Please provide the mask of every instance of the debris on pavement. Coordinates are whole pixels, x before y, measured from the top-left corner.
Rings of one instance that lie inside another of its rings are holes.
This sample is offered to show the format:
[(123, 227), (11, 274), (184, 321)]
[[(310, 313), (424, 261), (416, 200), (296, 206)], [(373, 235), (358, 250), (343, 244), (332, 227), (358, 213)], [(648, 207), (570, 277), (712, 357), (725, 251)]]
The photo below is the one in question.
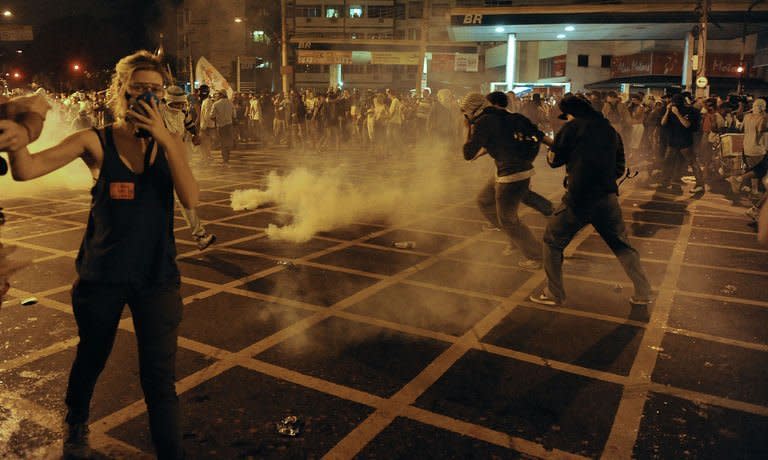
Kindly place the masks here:
[(286, 417), (276, 424), (277, 432), (282, 435), (286, 436), (295, 437), (299, 435), (301, 431), (302, 422), (297, 416), (291, 415)]
[(416, 248), (416, 242), (412, 241), (398, 241), (400, 242), (395, 242), (394, 241), (393, 246), (400, 249), (412, 249)]

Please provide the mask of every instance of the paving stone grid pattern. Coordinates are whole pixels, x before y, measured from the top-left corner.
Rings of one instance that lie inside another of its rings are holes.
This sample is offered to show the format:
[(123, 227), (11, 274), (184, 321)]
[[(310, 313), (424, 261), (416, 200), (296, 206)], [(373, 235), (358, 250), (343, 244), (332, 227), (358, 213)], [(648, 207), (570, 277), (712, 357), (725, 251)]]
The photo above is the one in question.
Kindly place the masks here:
[[(237, 152), (228, 170), (217, 164), (195, 168), (202, 191), (199, 213), (220, 242), (202, 253), (196, 250), (184, 221), (178, 217), (176, 234), (186, 309), (179, 342), (177, 381), (184, 419), (184, 442), (190, 458), (395, 458), (766, 458), (768, 454), (768, 318), (766, 249), (758, 246), (746, 217), (720, 194), (699, 196), (659, 194), (633, 183), (626, 184), (620, 198), (632, 242), (640, 252), (658, 298), (649, 310), (631, 309), (626, 300), (632, 289), (616, 260), (590, 226), (578, 235), (566, 254), (567, 305), (552, 309), (530, 303), (526, 297), (544, 284), (544, 273), (518, 269), (519, 254), (503, 255), (505, 237), (487, 229), (473, 199), (482, 183), (460, 177), (469, 167), (458, 159), (446, 169), (457, 172), (455, 190), (396, 225), (371, 219), (323, 233), (300, 245), (265, 239), (264, 228), (270, 223), (288, 223), (292, 217), (276, 206), (236, 213), (229, 208), (230, 191), (262, 185), (269, 170), (287, 171), (286, 157), (300, 161), (300, 155), (280, 150)], [(40, 196), (2, 200), (8, 222), (2, 229), (3, 242), (19, 245), (19, 254), (36, 262), (13, 280), (11, 296), (0, 311), (0, 458), (47, 458), (59, 453), (64, 388), (78, 338), (69, 303), (74, 260), (88, 215), (89, 192), (50, 190)], [(93, 445), (109, 458), (151, 458), (146, 412), (139, 383), (132, 323), (126, 308), (111, 358), (94, 394), (91, 423)], [(561, 196), (562, 173), (540, 165), (533, 186), (553, 199)], [(375, 177), (380, 163), (365, 153), (345, 152), (338, 157), (356, 166), (353, 178)], [(303, 419), (303, 433), (294, 439), (276, 434), (275, 422), (292, 413)], [(522, 207), (523, 218), (540, 237), (546, 220)], [(399, 240), (416, 241), (416, 249), (403, 250), (391, 246)], [(34, 306), (21, 306), (18, 301), (33, 295), (41, 300)], [(275, 263), (283, 259), (293, 260), (293, 267)]]

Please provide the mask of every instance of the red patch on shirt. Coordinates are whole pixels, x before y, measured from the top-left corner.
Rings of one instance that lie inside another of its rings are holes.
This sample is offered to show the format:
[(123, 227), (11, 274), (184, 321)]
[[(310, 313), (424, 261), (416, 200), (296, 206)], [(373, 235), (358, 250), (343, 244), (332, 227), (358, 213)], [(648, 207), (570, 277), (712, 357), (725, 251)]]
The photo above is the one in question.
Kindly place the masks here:
[(132, 182), (115, 182), (110, 184), (110, 197), (115, 200), (133, 200), (135, 197), (135, 184)]

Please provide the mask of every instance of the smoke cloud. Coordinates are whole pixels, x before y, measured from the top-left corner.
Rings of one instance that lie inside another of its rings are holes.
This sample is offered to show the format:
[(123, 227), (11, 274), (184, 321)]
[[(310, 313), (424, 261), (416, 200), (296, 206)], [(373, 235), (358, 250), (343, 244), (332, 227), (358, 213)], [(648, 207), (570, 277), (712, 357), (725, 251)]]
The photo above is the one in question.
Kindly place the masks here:
[[(93, 182), (90, 171), (82, 161), (75, 161), (62, 168), (42, 177), (26, 182), (15, 182), (10, 173), (4, 176), (0, 176), (0, 187), (2, 187), (4, 197), (32, 197), (48, 191), (52, 189), (63, 188), (71, 190), (88, 190)], [(54, 108), (48, 112), (41, 135), (38, 140), (29, 145), (29, 149), (33, 154), (56, 145), (73, 131), (60, 112)]]
[[(275, 171), (269, 172), (265, 188), (233, 191), (231, 205), (234, 210), (256, 209), (267, 204), (273, 204), (294, 217), (290, 224), (282, 226), (270, 224), (266, 231), (268, 238), (299, 243), (307, 241), (319, 232), (327, 231), (357, 222), (375, 219), (395, 224), (427, 207), (442, 195), (452, 194), (465, 187), (456, 179), (467, 176), (467, 165), (456, 147), (450, 148), (445, 145), (427, 146), (423, 145), (402, 156), (388, 155), (374, 162), (367, 156), (345, 157), (344, 161), (371, 162), (368, 173), (361, 176), (359, 166), (352, 169), (332, 158), (321, 159), (309, 157), (309, 161), (318, 163), (310, 166), (299, 166), (282, 175)], [(487, 168), (470, 168), (482, 174), (488, 174)]]

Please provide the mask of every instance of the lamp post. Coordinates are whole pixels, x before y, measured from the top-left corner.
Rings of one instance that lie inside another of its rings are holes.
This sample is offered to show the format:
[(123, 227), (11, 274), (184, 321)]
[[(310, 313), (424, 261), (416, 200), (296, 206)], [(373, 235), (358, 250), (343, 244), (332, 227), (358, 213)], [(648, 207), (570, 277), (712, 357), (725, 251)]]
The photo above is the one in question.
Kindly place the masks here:
[(282, 88), (285, 97), (287, 98), (289, 94), (288, 56), (287, 29), (287, 0), (281, 0), (281, 66)]

